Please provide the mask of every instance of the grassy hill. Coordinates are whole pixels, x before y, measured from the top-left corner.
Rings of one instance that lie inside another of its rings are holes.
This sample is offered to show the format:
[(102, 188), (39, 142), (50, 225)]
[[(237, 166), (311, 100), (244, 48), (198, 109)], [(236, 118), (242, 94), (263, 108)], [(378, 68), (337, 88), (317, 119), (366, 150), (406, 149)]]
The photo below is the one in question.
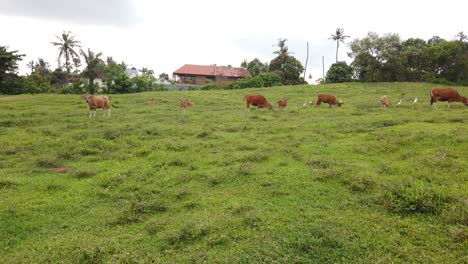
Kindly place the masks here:
[[(81, 263), (117, 262), (289, 262), (372, 263), (383, 262), (466, 263), (468, 248), (468, 107), (453, 102), (451, 110), (440, 102), (437, 109), (429, 109), (430, 84), (405, 83), (353, 84), (285, 87), (224, 91), (161, 92), (111, 96), (112, 103), (120, 107), (113, 110), (111, 119), (103, 118), (101, 109), (95, 119), (88, 118), (87, 103), (76, 95), (25, 95), (0, 97), (0, 263), (70, 262)], [(284, 96), (290, 100), (285, 111), (253, 110), (247, 114), (242, 99), (245, 94), (263, 94), (272, 104)], [(333, 93), (346, 104), (341, 108), (302, 106), (305, 101), (315, 101), (317, 93)], [(178, 109), (179, 98), (188, 98), (196, 104), (183, 115)], [(391, 109), (380, 109), (379, 97), (385, 94), (391, 98)], [(394, 105), (403, 92), (410, 100), (399, 106)], [(158, 102), (153, 107), (143, 104), (152, 97)], [(468, 87), (456, 87), (463, 95), (468, 96)], [(417, 95), (419, 102), (413, 105), (412, 100)]]

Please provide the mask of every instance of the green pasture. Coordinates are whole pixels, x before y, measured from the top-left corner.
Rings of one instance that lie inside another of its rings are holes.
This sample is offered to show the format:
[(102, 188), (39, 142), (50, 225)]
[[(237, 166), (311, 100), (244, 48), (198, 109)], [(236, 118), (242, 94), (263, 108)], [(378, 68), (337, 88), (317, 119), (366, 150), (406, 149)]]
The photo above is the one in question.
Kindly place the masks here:
[[(0, 263), (186, 263), (190, 262), (233, 263), (468, 263), (468, 107), (454, 102), (448, 110), (446, 102), (440, 102), (437, 109), (429, 109), (430, 83), (347, 83), (329, 85), (276, 87), (260, 89), (168, 92), (110, 95), (114, 107), (110, 118), (102, 118), (102, 110), (98, 110), (95, 118), (88, 118), (87, 104), (77, 95), (34, 95), (0, 96)], [(290, 100), (284, 112), (277, 108), (246, 111), (242, 98), (248, 94), (262, 94), (273, 104), (284, 97)], [(345, 102), (342, 108), (303, 106), (305, 101), (315, 101), (317, 93), (332, 93)], [(187, 98), (196, 104), (183, 115), (178, 106), (180, 98)], [(391, 108), (381, 110), (379, 99), (384, 94), (390, 97)], [(468, 96), (468, 87), (454, 87), (463, 95)], [(144, 102), (154, 98), (157, 105), (147, 106)], [(408, 99), (400, 105), (396, 104), (401, 95)]]

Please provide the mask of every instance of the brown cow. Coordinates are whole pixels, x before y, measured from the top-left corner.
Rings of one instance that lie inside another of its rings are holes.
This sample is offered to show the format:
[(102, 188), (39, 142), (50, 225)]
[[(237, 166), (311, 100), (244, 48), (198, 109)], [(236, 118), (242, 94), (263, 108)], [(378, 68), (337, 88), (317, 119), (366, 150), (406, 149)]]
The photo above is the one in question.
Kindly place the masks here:
[(90, 116), (89, 114), (90, 119), (93, 113), (93, 117), (95, 117), (97, 108), (102, 108), (104, 112), (103, 111), (104, 117), (106, 109), (108, 113), (108, 117), (110, 117), (110, 108), (111, 104), (109, 99), (108, 96), (104, 96), (86, 95), (81, 95), (81, 98), (85, 99), (89, 106)]
[(185, 112), (187, 107), (193, 106), (195, 104), (190, 101), (186, 99), (181, 99), (180, 102), (180, 110), (183, 110), (184, 114)]
[(282, 100), (281, 98), (278, 102), (278, 105), (280, 109), (284, 109), (287, 105), (288, 100), (284, 98)]
[(150, 100), (145, 102), (146, 105), (154, 105), (156, 103), (154, 99), (152, 99)]
[(431, 98), (430, 105), (436, 107), (436, 102), (439, 101), (448, 101), (448, 108), (450, 108), (450, 103), (453, 102), (460, 102), (464, 104), (466, 106), (468, 106), (468, 100), (467, 98), (460, 95), (457, 90), (456, 90), (452, 88), (433, 88), (431, 91)]
[(380, 100), (381, 104), (381, 108), (388, 108), (390, 103), (388, 97), (385, 95), (381, 97)]
[(272, 105), (268, 102), (264, 96), (260, 95), (246, 95), (243, 100), (247, 102), (246, 103), (247, 111), (250, 111), (250, 105), (257, 106), (257, 109), (265, 107), (271, 110), (272, 110)]
[(342, 101), (338, 101), (335, 96), (327, 94), (319, 94), (317, 98), (316, 106), (320, 106), (321, 103), (328, 103), (330, 107), (333, 105), (335, 105), (339, 107), (344, 104)]

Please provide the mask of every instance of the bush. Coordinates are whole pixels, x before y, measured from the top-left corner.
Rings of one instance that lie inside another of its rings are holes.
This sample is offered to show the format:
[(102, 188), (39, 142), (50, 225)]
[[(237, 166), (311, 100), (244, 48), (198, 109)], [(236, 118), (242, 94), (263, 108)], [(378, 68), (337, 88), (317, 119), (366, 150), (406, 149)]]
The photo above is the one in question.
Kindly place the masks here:
[(265, 88), (266, 87), (278, 86), (282, 85), (282, 79), (280, 75), (274, 72), (265, 72), (267, 73), (262, 73), (258, 76), (263, 80)]
[(248, 77), (241, 79), (237, 80), (236, 82), (232, 83), (227, 86), (227, 89), (234, 89), (253, 88), (258, 88), (265, 87), (265, 84), (263, 80), (260, 76), (256, 76), (254, 77)]
[(29, 93), (33, 94), (38, 93), (43, 93), (51, 91), (50, 78), (44, 77), (36, 73), (32, 74), (27, 76), (23, 78), (23, 89), (22, 93)]
[(328, 71), (326, 77), (326, 82), (329, 83), (336, 83), (347, 82), (352, 81), (352, 77), (354, 71), (352, 67), (346, 64), (346, 62), (338, 62), (334, 64), (333, 64)]
[(63, 88), (65, 89), (58, 90), (63, 94), (82, 94), (87, 92), (87, 88), (86, 90), (87, 85), (87, 81), (81, 80), (78, 80), (68, 85), (70, 86)]

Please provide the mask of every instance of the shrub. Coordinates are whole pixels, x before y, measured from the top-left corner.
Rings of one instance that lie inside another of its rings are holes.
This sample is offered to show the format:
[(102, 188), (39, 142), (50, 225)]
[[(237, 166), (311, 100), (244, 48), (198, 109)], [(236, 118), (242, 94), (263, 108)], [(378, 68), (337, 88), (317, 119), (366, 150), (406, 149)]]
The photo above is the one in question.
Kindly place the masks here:
[(253, 77), (248, 77), (238, 80), (235, 82), (228, 85), (227, 84), (227, 89), (234, 89), (253, 88), (258, 88), (265, 87), (265, 84), (263, 80), (260, 76), (257, 76)]
[(348, 82), (352, 80), (353, 73), (354, 71), (352, 67), (346, 64), (346, 62), (338, 62), (334, 64), (333, 64), (328, 71), (326, 77), (326, 82), (329, 83), (335, 83)]
[(278, 86), (282, 85), (282, 80), (281, 76), (277, 73), (273, 72), (264, 72), (266, 73), (262, 73), (258, 76), (263, 80), (264, 84), (264, 87), (267, 87)]

